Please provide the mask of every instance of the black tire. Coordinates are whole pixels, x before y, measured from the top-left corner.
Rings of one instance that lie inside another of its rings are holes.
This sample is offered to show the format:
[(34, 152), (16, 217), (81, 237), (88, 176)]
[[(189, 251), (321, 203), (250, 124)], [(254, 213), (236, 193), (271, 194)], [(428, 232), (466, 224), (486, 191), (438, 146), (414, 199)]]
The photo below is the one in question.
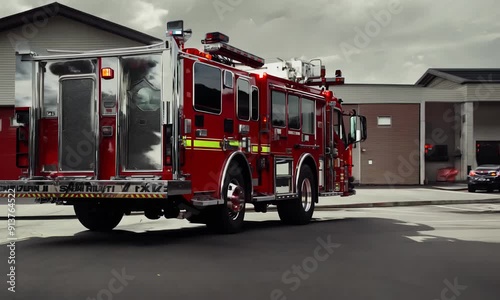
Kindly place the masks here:
[(96, 203), (74, 203), (74, 209), (75, 213), (78, 219), (82, 225), (91, 231), (103, 232), (112, 230), (119, 224), (122, 219), (124, 214), (121, 210), (116, 208), (109, 205), (104, 205)]
[[(307, 224), (311, 221), (314, 211), (316, 202), (318, 198), (317, 184), (315, 182), (313, 173), (310, 167), (304, 164), (301, 169), (300, 176), (298, 182), (298, 198), (291, 200), (284, 200), (278, 203), (277, 208), (280, 219), (283, 223), (293, 225), (303, 225)], [(308, 191), (303, 191), (304, 187), (308, 189)], [(306, 203), (302, 202), (306, 199)]]
[(468, 186), (468, 192), (472, 192), (470, 193), (476, 192), (476, 190), (473, 186), (469, 185)]
[[(225, 202), (224, 205), (216, 206), (208, 208), (204, 213), (208, 214), (207, 219), (207, 227), (216, 233), (227, 234), (234, 234), (242, 231), (244, 226), (245, 204), (249, 202), (250, 192), (245, 182), (242, 169), (238, 166), (232, 165), (228, 170), (222, 190), (222, 196)], [(231, 187), (236, 195), (240, 198), (231, 201), (228, 196), (228, 190)]]

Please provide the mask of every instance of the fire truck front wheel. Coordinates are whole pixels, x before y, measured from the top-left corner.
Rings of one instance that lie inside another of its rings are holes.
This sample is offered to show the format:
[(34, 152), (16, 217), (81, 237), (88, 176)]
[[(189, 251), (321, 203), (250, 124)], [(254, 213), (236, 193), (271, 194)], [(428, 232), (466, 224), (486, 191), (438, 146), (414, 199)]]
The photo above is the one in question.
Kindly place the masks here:
[(75, 213), (78, 219), (82, 225), (91, 231), (109, 231), (115, 228), (119, 224), (123, 217), (123, 212), (119, 209), (110, 205), (106, 205), (95, 203), (84, 202), (80, 203), (75, 203), (74, 206)]
[(318, 196), (317, 185), (311, 168), (306, 165), (301, 168), (301, 170), (298, 182), (298, 198), (291, 200), (283, 200), (277, 204), (277, 208), (280, 219), (283, 223), (293, 225), (304, 225), (310, 222), (312, 217)]
[(245, 210), (245, 205), (249, 200), (250, 193), (248, 184), (244, 174), (242, 168), (241, 168), (235, 164), (229, 168), (223, 187), (223, 196), (225, 201), (224, 205), (212, 207), (206, 212), (209, 213), (208, 217), (207, 226), (214, 231), (223, 234), (230, 234), (239, 232), (243, 229)]

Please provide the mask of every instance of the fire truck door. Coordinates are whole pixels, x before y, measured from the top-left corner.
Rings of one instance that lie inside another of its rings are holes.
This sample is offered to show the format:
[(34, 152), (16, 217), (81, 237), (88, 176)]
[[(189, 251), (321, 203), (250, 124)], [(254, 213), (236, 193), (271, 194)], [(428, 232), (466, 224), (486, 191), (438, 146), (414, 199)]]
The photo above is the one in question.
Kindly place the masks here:
[(122, 58), (121, 63), (123, 72), (122, 77), (123, 84), (122, 88), (123, 98), (125, 103), (122, 103), (120, 120), (121, 134), (121, 158), (122, 170), (133, 172), (136, 171), (161, 171), (162, 167), (162, 129), (161, 106), (162, 68), (161, 59), (161, 55), (144, 55), (140, 56)]
[(325, 168), (324, 166), (325, 174), (325, 188), (326, 192), (333, 192), (334, 188), (335, 174), (334, 165), (335, 155), (334, 157), (335, 141), (334, 137), (336, 130), (336, 125), (338, 117), (338, 112), (332, 107), (334, 106), (329, 105), (326, 110), (326, 136), (325, 143), (326, 141), (325, 150)]
[[(97, 137), (96, 133), (97, 125), (96, 108), (98, 96), (97, 91), (97, 60), (87, 60), (65, 61), (42, 63), (43, 77), (43, 94), (41, 123), (42, 129), (41, 143), (44, 143), (40, 153), (38, 153), (43, 171), (57, 171), (64, 172), (83, 173), (95, 173), (97, 155), (96, 151)], [(58, 149), (53, 150), (55, 144)]]
[[(95, 171), (96, 155), (96, 142), (95, 138), (96, 126), (96, 100), (95, 92), (96, 80), (94, 75), (76, 75), (75, 76), (61, 77), (60, 82), (60, 110), (61, 114), (60, 119), (60, 163), (61, 171)], [(76, 159), (67, 159), (73, 156)]]

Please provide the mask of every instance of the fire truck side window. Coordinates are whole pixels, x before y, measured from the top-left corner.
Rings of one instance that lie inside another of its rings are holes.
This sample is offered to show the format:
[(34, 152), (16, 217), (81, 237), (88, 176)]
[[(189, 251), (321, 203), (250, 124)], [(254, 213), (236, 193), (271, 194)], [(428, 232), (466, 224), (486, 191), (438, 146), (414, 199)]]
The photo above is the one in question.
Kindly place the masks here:
[(299, 130), (300, 128), (300, 123), (299, 102), (299, 97), (294, 95), (289, 95), (288, 98), (288, 119), (289, 117), (288, 124), (289, 128)]
[(249, 93), (250, 89), (250, 85), (248, 81), (244, 79), (240, 78), (237, 81), (238, 92), (237, 97), (237, 106), (238, 118), (241, 120), (249, 121), (250, 119), (250, 95)]
[(315, 102), (312, 100), (306, 99), (302, 99), (302, 132), (305, 134), (314, 134), (315, 132)]
[(286, 125), (286, 113), (285, 115), (286, 107), (286, 97), (285, 93), (277, 91), (272, 91), (272, 122), (273, 126), (278, 127), (285, 127)]
[(252, 118), (250, 118), (254, 121), (258, 121), (259, 119), (259, 91), (257, 87), (253, 85), (252, 90), (252, 103), (251, 107), (252, 111)]
[(222, 78), (221, 69), (200, 63), (195, 63), (194, 68), (194, 108), (199, 111), (216, 114), (220, 114), (222, 110)]
[(341, 127), (341, 123), (342, 117), (341, 119), (340, 112), (338, 111), (336, 111), (333, 113), (334, 117), (334, 130), (337, 135), (340, 135), (341, 140), (343, 137), (341, 130), (340, 132)]

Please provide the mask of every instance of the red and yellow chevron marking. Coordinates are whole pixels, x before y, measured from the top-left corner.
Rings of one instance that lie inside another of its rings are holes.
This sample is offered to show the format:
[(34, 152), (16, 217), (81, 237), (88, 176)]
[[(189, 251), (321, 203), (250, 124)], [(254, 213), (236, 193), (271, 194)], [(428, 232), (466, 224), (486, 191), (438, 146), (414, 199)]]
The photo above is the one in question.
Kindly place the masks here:
[[(157, 199), (166, 198), (166, 195), (158, 194), (105, 194), (83, 193), (56, 194), (52, 193), (47, 194), (33, 193), (16, 193), (15, 196), (17, 198), (69, 198), (73, 199), (78, 198), (123, 198), (146, 199), (150, 199), (152, 198)], [(10, 195), (7, 193), (0, 193), (0, 198), (6, 198)]]
[(123, 195), (116, 195), (116, 197), (131, 198), (145, 198), (143, 199), (152, 198), (165, 198), (165, 196), (160, 194), (127, 194)]
[[(51, 194), (53, 193), (48, 194), (30, 193), (16, 193), (15, 196), (17, 198), (51, 198), (58, 197), (58, 194)], [(13, 194), (4, 193), (0, 193), (0, 197), (4, 197), (6, 198), (10, 195), (12, 196)]]

